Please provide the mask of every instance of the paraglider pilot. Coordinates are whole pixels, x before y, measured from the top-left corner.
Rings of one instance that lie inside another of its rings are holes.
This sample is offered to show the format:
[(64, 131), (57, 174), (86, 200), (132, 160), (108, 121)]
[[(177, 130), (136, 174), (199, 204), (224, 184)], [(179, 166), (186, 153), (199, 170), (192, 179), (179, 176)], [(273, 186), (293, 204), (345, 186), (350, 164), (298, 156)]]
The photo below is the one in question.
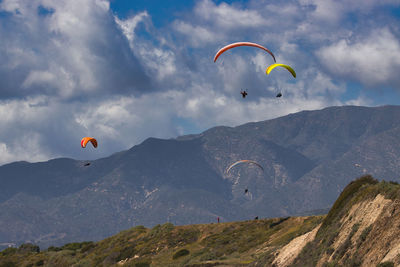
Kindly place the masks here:
[(241, 93), (243, 98), (245, 98), (246, 97), (248, 93), (244, 90), (244, 91), (239, 92)]

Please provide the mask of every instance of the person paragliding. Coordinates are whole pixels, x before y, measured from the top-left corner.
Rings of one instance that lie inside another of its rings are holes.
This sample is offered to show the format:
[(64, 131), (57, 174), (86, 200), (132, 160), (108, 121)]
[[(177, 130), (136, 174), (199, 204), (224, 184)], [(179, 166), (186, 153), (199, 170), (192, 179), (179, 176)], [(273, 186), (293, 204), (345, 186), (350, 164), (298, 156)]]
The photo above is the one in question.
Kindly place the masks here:
[[(83, 137), (81, 140), (81, 146), (82, 148), (86, 148), (87, 143), (90, 142), (94, 148), (97, 148), (98, 144), (96, 139), (92, 137)], [(92, 163), (88, 162), (84, 164), (85, 167), (90, 166), (90, 164)]]
[(246, 90), (239, 92), (242, 94), (242, 98), (245, 98), (248, 94), (246, 91)]
[[(266, 74), (269, 75), (271, 71), (277, 67), (281, 67), (284, 68), (290, 72), (295, 79), (296, 77), (296, 73), (293, 68), (288, 65), (275, 63), (275, 64), (270, 65), (266, 70)], [(275, 96), (278, 98), (282, 97), (282, 93), (280, 92)]]
[(246, 187), (245, 192), (246, 195), (248, 193), (248, 189)]

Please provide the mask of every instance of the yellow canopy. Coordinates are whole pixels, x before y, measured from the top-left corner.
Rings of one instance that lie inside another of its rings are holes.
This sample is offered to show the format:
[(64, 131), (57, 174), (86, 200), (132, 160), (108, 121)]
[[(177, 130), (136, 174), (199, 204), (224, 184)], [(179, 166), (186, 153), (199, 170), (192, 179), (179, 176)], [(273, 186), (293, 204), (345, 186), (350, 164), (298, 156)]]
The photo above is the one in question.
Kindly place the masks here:
[(276, 63), (271, 65), (266, 69), (266, 73), (268, 76), (272, 69), (273, 69), (278, 66), (286, 68), (293, 76), (295, 78), (296, 78), (296, 74), (294, 70), (289, 66), (284, 64), (282, 64)]

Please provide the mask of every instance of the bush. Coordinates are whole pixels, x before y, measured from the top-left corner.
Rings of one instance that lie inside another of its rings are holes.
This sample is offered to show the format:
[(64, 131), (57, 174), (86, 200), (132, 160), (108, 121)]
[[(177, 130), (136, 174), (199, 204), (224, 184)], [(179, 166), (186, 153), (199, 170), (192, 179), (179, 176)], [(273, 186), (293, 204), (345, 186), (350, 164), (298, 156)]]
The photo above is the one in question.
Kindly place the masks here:
[(31, 244), (32, 243), (24, 243), (26, 244), (21, 244), (19, 248), (18, 247), (18, 252), (25, 253), (30, 252), (34, 252), (39, 253), (40, 251), (40, 250), (39, 246)]
[(47, 251), (61, 251), (62, 249), (63, 248), (53, 246), (49, 246), (51, 247), (48, 247)]
[(10, 248), (7, 248), (0, 252), (0, 255), (5, 255), (3, 256), (14, 254), (17, 252), (17, 248), (12, 247), (8, 247)]
[(143, 225), (139, 225), (133, 228), (133, 229), (135, 232), (144, 233), (147, 231), (145, 227)]
[(370, 175), (366, 175), (357, 179), (346, 186), (333, 205), (327, 216), (325, 218), (321, 227), (323, 229), (325, 228), (332, 223), (334, 219), (338, 216), (340, 212), (348, 202), (362, 186), (367, 185), (373, 185), (378, 183), (378, 181), (371, 176)]
[(183, 256), (190, 254), (189, 250), (185, 249), (182, 249), (178, 251), (173, 255), (172, 259), (173, 257), (174, 261), (176, 259)]
[(200, 261), (207, 261), (214, 260), (218, 259), (218, 256), (216, 252), (214, 251), (208, 251), (204, 253), (203, 254), (200, 258)]
[(77, 250), (81, 248), (81, 244), (79, 243), (68, 243), (64, 245), (60, 248), (63, 250)]
[(88, 251), (96, 246), (94, 243), (95, 242), (89, 241), (91, 242), (86, 242), (86, 244), (82, 244), (81, 252), (83, 253)]
[(361, 245), (366, 239), (368, 235), (372, 228), (372, 224), (370, 225), (363, 230), (359, 237), (357, 245), (357, 247), (358, 249)]
[(62, 246), (61, 249), (62, 250), (74, 250), (74, 251), (82, 248), (88, 246), (93, 245), (93, 242), (91, 241), (85, 241), (80, 243), (76, 242), (72, 243), (68, 243)]
[(0, 267), (14, 267), (18, 266), (13, 262), (11, 261), (5, 261), (7, 262), (0, 263)]
[(323, 265), (323, 267), (338, 267), (338, 263), (335, 261), (331, 261), (333, 262), (325, 262)]
[(133, 246), (127, 246), (120, 250), (119, 255), (117, 258), (117, 261), (124, 260), (124, 259), (133, 257), (135, 254), (135, 247)]
[(394, 263), (392, 262), (383, 262), (381, 263), (380, 263), (376, 266), (379, 267), (394, 267)]
[(281, 218), (276, 222), (274, 222), (270, 223), (269, 228), (274, 228), (272, 227), (276, 226), (289, 219), (291, 217), (283, 217), (285, 218)]
[(353, 225), (352, 230), (343, 244), (338, 248), (336, 252), (333, 256), (334, 259), (343, 257), (343, 255), (347, 252), (348, 248), (352, 245), (351, 239), (353, 236), (358, 230), (360, 224), (358, 223), (357, 223)]
[(43, 266), (44, 264), (44, 260), (42, 259), (38, 261), (35, 263), (35, 266)]
[(328, 255), (332, 255), (333, 251), (334, 253), (334, 249), (335, 248), (329, 247), (328, 248), (326, 251)]

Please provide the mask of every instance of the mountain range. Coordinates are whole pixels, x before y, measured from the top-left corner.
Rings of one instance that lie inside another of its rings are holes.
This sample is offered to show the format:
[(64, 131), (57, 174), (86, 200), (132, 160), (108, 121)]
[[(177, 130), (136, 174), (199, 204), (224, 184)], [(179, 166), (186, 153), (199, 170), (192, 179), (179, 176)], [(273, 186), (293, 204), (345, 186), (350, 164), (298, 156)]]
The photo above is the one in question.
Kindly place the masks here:
[[(352, 180), (365, 174), (370, 174), (380, 179), (399, 181), (400, 165), (400, 146), (398, 140), (400, 133), (400, 106), (365, 107), (353, 106), (341, 106), (312, 111), (304, 111), (271, 120), (249, 123), (235, 127), (214, 127), (200, 134), (183, 136), (171, 139), (150, 138), (128, 150), (117, 153), (105, 158), (94, 160), (86, 167), (84, 161), (62, 158), (36, 163), (16, 162), (0, 166), (0, 245), (17, 244), (31, 242), (42, 246), (59, 245), (73, 241), (98, 240), (140, 224), (149, 227), (168, 222), (178, 225), (216, 222), (218, 217), (223, 222), (251, 219), (255, 217), (277, 217), (319, 213), (329, 209), (345, 186)], [(236, 166), (227, 174), (226, 169), (232, 163), (241, 159), (255, 160), (263, 167), (264, 171), (252, 164), (243, 164)]]

